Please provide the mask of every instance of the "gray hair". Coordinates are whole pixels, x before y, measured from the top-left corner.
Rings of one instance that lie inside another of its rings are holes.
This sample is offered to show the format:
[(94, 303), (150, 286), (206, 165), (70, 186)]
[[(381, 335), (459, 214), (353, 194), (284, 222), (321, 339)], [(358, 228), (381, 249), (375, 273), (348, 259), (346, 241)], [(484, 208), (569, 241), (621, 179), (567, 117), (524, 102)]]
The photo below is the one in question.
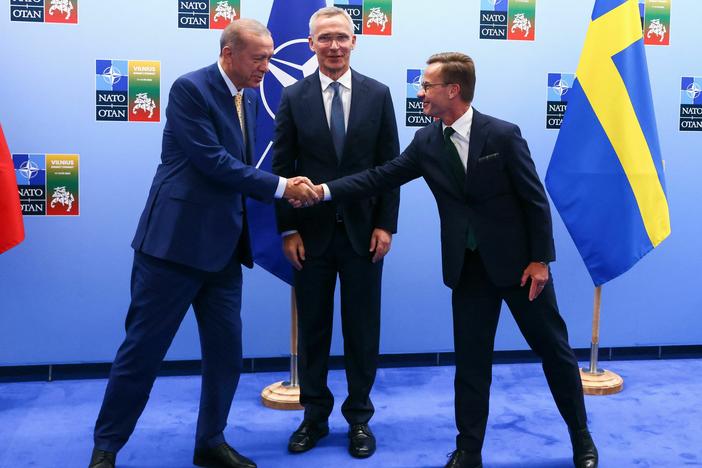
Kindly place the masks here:
[(354, 32), (354, 26), (353, 21), (351, 17), (347, 11), (341, 8), (334, 6), (329, 7), (325, 7), (321, 8), (314, 13), (311, 17), (309, 23), (309, 35), (313, 37), (313, 32), (315, 28), (317, 19), (337, 16), (344, 16), (349, 24), (350, 32), (353, 36)]
[(251, 19), (241, 19), (233, 21), (223, 31), (220, 38), (220, 55), (222, 50), (225, 46), (229, 46), (233, 49), (242, 48), (245, 44), (242, 37), (244, 33), (248, 33), (259, 36), (271, 37), (271, 33), (266, 26), (255, 20)]

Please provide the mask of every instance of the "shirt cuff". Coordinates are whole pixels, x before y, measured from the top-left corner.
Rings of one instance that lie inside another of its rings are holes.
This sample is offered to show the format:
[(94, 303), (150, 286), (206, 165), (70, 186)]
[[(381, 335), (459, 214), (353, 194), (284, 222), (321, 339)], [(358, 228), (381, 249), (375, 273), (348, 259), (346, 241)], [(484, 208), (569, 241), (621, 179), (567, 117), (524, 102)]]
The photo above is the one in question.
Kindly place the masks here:
[(329, 201), (332, 199), (330, 191), (326, 183), (323, 183), (322, 186), (324, 192), (324, 196), (323, 201)]
[(299, 231), (295, 230), (289, 230), (281, 233), (281, 237), (283, 237), (283, 238), (296, 233)]
[(276, 199), (282, 199), (287, 185), (287, 179), (283, 177), (279, 177), (279, 180), (277, 188), (275, 192), (274, 197)]

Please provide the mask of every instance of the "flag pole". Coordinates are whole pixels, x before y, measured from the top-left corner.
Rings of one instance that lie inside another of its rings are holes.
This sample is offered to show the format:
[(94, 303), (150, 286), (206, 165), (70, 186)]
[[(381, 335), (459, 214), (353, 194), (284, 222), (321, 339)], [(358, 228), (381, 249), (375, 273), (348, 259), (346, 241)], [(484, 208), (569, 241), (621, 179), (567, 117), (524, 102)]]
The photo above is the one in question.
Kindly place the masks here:
[(300, 397), (300, 393), (298, 377), (297, 343), (298, 339), (297, 326), (297, 311), (295, 289), (291, 286), (291, 322), (290, 379), (287, 381), (280, 381), (265, 387), (261, 394), (261, 399), (264, 406), (274, 409), (287, 410), (296, 410), (303, 409), (299, 402)]
[(584, 393), (588, 395), (608, 395), (620, 392), (623, 388), (623, 381), (622, 377), (611, 371), (598, 368), (599, 333), (602, 286), (596, 286), (594, 296), (592, 334), (590, 356), (590, 364), (588, 369), (580, 368), (580, 374)]

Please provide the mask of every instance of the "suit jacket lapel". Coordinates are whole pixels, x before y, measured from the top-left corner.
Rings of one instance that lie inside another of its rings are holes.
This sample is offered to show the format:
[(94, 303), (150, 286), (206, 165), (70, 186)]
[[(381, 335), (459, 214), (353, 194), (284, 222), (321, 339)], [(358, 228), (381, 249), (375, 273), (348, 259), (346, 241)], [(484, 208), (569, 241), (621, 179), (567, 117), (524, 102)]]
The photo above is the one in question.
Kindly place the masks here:
[(346, 135), (344, 143), (344, 150), (341, 159), (343, 163), (343, 157), (346, 153), (352, 139), (354, 139), (358, 130), (361, 125), (363, 116), (367, 114), (364, 109), (367, 107), (368, 94), (364, 76), (357, 73), (352, 69), (351, 71), (352, 85), (352, 90), (349, 117), (346, 129)]
[(463, 183), (459, 179), (456, 173), (455, 166), (448, 158), (452, 156), (447, 153), (443, 136), (443, 128), (440, 120), (432, 124), (435, 128), (432, 134), (432, 138), (429, 143), (430, 147), (429, 153), (433, 155), (437, 161), (437, 163), (444, 173), (446, 177), (450, 182), (450, 186), (456, 195), (462, 198), (465, 194), (464, 193), (465, 188)]
[(222, 109), (222, 113), (225, 117), (236, 142), (237, 142), (240, 148), (240, 152), (232, 153), (235, 157), (239, 157), (244, 161), (246, 157), (246, 150), (243, 143), (243, 136), (241, 130), (233, 97), (230, 92), (222, 76), (216, 63), (209, 67), (208, 72), (210, 81), (214, 90), (213, 93)]
[(485, 127), (488, 122), (484, 115), (474, 109), (473, 119), (470, 134), (468, 161), (467, 167), (468, 166), (466, 182), (468, 187), (476, 171), (476, 167), (478, 159), (480, 156), (487, 140), (488, 132)]
[(256, 94), (250, 90), (245, 90), (243, 102), (246, 134), (246, 146), (245, 144), (246, 163), (250, 165), (255, 163), (254, 157), (255, 147), (254, 130), (256, 123)]

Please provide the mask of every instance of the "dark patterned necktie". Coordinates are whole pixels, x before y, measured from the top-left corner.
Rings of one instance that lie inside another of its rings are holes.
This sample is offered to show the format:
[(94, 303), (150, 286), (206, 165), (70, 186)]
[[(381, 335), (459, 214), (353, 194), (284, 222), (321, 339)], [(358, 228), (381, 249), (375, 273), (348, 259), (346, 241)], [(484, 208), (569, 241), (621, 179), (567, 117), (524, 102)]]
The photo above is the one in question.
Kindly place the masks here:
[[(462, 188), (466, 182), (466, 170), (463, 165), (457, 149), (450, 136), (456, 132), (452, 127), (446, 127), (444, 130), (444, 144), (448, 159), (452, 167), (454, 174)], [(466, 236), (466, 248), (472, 251), (477, 248), (477, 242), (474, 231), (469, 224)]]
[(344, 114), (340, 91), (340, 82), (333, 82), (329, 85), (333, 88), (333, 94), (330, 117), (330, 130), (338, 161), (342, 159), (345, 137), (345, 129)]

